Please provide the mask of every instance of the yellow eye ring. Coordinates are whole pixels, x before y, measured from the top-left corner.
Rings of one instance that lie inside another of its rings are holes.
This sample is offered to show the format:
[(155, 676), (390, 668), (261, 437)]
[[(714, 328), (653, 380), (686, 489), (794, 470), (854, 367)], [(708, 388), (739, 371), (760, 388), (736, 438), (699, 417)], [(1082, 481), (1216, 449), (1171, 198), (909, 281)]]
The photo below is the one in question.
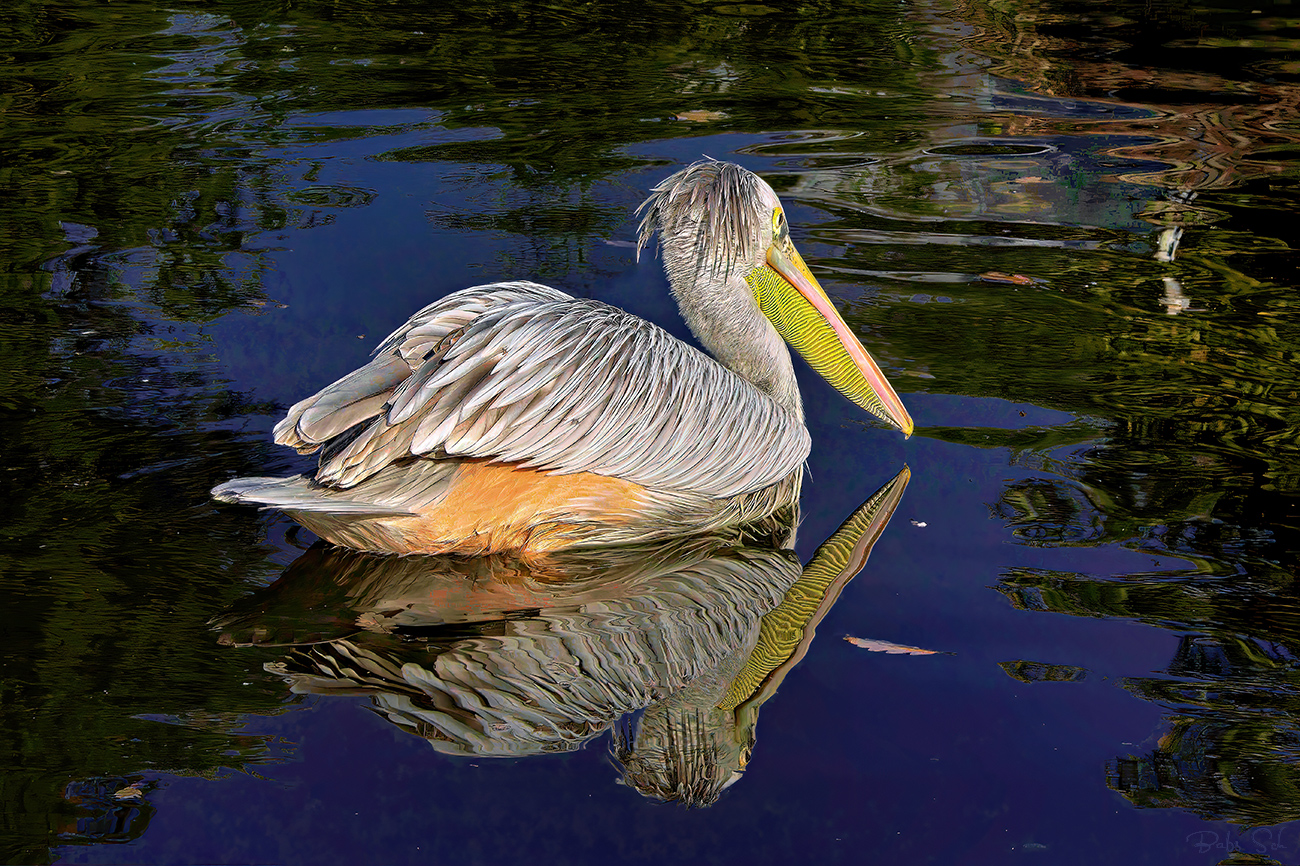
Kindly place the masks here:
[(773, 210), (773, 235), (775, 240), (779, 243), (784, 241), (788, 236), (788, 224), (784, 215), (782, 208), (778, 206)]

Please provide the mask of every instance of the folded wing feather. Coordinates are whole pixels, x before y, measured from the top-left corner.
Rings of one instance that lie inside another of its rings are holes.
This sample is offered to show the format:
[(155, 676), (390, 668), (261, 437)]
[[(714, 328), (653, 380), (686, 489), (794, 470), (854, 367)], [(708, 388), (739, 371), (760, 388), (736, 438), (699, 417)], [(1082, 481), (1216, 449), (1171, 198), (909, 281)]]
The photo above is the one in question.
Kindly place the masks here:
[(538, 284), (519, 282), (481, 286), (454, 293), (423, 309), (381, 343), (370, 363), (294, 406), (275, 430), (276, 441), (307, 453), (324, 447), (315, 481), (345, 490), (412, 456), (492, 459), (555, 473), (589, 472), (620, 477), (646, 486), (677, 489), (716, 498), (759, 490), (788, 476), (806, 459), (810, 444), (804, 427), (755, 386), (648, 322), (597, 301), (578, 299)]

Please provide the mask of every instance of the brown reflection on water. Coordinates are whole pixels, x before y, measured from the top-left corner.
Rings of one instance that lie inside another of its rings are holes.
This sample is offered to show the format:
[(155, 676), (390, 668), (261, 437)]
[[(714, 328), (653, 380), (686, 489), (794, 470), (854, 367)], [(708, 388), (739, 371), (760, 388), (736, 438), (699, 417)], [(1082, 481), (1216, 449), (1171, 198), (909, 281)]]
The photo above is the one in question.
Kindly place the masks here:
[[(1108, 150), (1116, 158), (1166, 163), (1167, 168), (1120, 171), (1119, 180), (1185, 191), (1230, 188), (1246, 181), (1277, 176), (1289, 171), (1284, 161), (1296, 158), (1293, 148), (1300, 140), (1300, 89), (1295, 80), (1300, 68), (1290, 57), (1296, 42), (1286, 36), (1295, 23), (1277, 14), (1252, 13), (1235, 22), (1174, 3), (1108, 4), (1106, 10), (1082, 10), (1070, 3), (1025, 1), (1009, 4), (959, 2), (959, 16), (978, 27), (972, 47), (996, 61), (990, 72), (1020, 81), (1036, 93), (1058, 97), (1078, 97), (1144, 110), (1148, 116), (1072, 123), (1073, 132), (1144, 139)], [(1148, 49), (1184, 60), (1196, 55), (1189, 66), (1152, 65)], [(1020, 129), (1061, 129), (1060, 121), (1026, 119)], [(1254, 61), (1244, 66), (1233, 64), (1233, 57), (1249, 49)]]

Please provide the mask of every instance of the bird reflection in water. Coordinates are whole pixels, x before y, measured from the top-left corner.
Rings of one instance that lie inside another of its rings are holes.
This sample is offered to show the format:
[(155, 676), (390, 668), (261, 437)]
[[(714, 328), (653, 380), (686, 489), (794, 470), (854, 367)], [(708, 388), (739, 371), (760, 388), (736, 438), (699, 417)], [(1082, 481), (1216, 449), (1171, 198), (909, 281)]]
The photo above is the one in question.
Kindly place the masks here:
[[(367, 694), (377, 712), (448, 754), (513, 757), (574, 750), (606, 730), (614, 731), (613, 754), (624, 770), (623, 781), (647, 796), (692, 805), (709, 805), (743, 773), (753, 749), (758, 711), (805, 652), (819, 623), (848, 581), (858, 573), (901, 499), (911, 474), (905, 466), (850, 517), (802, 568), (792, 549), (798, 512), (792, 507), (748, 526), (657, 543), (560, 552), (540, 560), (500, 554), (471, 558), (453, 556), (383, 557), (321, 545), (304, 553), (277, 582), (244, 600), (213, 622), (224, 645), (287, 646), (287, 655), (266, 669), (285, 678), (295, 693)], [(636, 729), (619, 719), (644, 709)]]

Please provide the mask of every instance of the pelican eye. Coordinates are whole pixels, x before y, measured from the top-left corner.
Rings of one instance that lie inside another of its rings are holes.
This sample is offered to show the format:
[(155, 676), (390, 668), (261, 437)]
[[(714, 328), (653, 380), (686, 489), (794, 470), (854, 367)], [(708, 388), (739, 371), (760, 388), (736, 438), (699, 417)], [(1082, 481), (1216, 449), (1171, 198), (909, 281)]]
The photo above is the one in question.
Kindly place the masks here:
[(774, 210), (773, 217), (773, 233), (775, 243), (783, 245), (789, 239), (789, 231), (787, 222), (782, 209), (778, 207)]

